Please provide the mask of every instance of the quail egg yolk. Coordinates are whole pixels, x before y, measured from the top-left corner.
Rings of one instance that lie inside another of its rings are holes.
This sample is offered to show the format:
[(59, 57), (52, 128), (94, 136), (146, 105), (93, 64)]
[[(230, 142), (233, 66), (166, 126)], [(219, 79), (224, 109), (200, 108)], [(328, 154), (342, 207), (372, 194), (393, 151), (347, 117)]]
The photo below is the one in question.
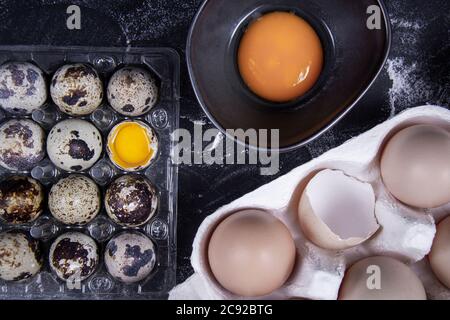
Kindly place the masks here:
[(129, 169), (147, 165), (153, 156), (154, 151), (151, 146), (151, 138), (148, 129), (139, 123), (131, 122), (127, 122), (117, 126), (108, 144), (112, 155), (112, 160), (117, 164), (123, 168)]
[(317, 81), (322, 71), (323, 65), (323, 49), (320, 38), (310, 24), (303, 19), (292, 13), (284, 12), (271, 12), (251, 23), (241, 39), (238, 51), (238, 65), (241, 76), (251, 91), (262, 98), (270, 101), (279, 103), (291, 101), (303, 95), (312, 88)]

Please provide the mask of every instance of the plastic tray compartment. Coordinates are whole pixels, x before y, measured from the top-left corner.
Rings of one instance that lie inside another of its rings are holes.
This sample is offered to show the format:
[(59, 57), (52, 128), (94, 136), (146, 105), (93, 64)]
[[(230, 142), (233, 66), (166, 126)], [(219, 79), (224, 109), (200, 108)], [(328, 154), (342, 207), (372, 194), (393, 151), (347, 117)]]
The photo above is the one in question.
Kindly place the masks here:
[[(0, 222), (0, 232), (17, 229), (28, 232), (35, 238), (41, 241), (44, 254), (44, 263), (41, 273), (23, 282), (8, 282), (0, 280), (0, 299), (164, 299), (176, 282), (176, 229), (177, 197), (177, 167), (172, 164), (170, 156), (173, 142), (170, 134), (178, 128), (179, 116), (179, 56), (174, 50), (167, 48), (114, 48), (70, 47), (0, 46), (0, 64), (9, 61), (28, 61), (38, 66), (45, 72), (48, 85), (55, 70), (65, 64), (72, 63), (89, 63), (96, 69), (103, 80), (105, 92), (108, 81), (112, 74), (122, 66), (131, 65), (145, 67), (158, 78), (159, 98), (157, 105), (146, 115), (132, 119), (143, 121), (151, 126), (156, 132), (159, 142), (158, 156), (150, 167), (138, 173), (146, 176), (157, 188), (159, 195), (159, 203), (157, 212), (149, 223), (141, 227), (130, 229), (139, 231), (146, 235), (154, 242), (156, 249), (156, 265), (151, 275), (141, 282), (129, 285), (125, 285), (111, 277), (106, 270), (103, 260), (104, 249), (108, 240), (117, 234), (129, 229), (120, 226), (111, 221), (103, 208), (98, 216), (86, 226), (74, 227), (64, 225), (55, 220), (46, 207), (44, 213), (34, 222), (23, 225), (10, 225)], [(82, 282), (78, 289), (69, 289), (66, 283), (59, 280), (50, 270), (48, 256), (50, 246), (57, 236), (69, 231), (78, 231), (89, 235), (96, 240), (99, 247), (100, 263), (94, 274)], [(0, 167), (0, 180), (12, 175), (22, 175), (31, 176), (41, 182), (45, 188), (47, 194), (53, 184), (69, 174), (55, 167), (47, 156), (38, 166), (27, 172), (10, 172)], [(103, 103), (93, 114), (81, 118), (94, 124), (102, 132), (104, 149), (105, 149), (107, 135), (114, 125), (127, 119), (109, 108), (105, 93)], [(92, 178), (100, 187), (103, 195), (109, 183), (125, 173), (113, 166), (104, 150), (102, 156), (95, 166), (81, 173)], [(46, 104), (30, 116), (22, 117), (32, 119), (42, 126), (47, 134), (56, 123), (70, 117), (60, 112), (51, 100), (50, 94)], [(0, 110), (0, 123), (15, 117)]]

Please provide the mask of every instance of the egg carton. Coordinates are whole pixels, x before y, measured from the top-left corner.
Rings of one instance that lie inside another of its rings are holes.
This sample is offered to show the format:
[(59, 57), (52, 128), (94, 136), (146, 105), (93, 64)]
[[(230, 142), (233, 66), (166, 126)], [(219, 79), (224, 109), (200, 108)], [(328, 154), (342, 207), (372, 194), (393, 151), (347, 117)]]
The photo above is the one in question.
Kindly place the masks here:
[[(179, 126), (179, 78), (180, 68), (179, 55), (171, 48), (118, 48), (14, 46), (0, 46), (0, 64), (10, 61), (25, 61), (33, 63), (43, 69), (48, 85), (52, 76), (59, 67), (69, 63), (88, 63), (96, 69), (105, 87), (114, 71), (126, 65), (141, 66), (149, 70), (156, 76), (159, 89), (159, 100), (147, 115), (131, 118), (141, 121), (150, 126), (156, 133), (159, 143), (159, 147), (157, 157), (148, 168), (136, 173), (146, 176), (157, 189), (159, 200), (157, 212), (147, 224), (138, 228), (124, 228), (113, 222), (107, 215), (104, 206), (95, 219), (85, 226), (66, 226), (54, 219), (46, 207), (43, 214), (34, 222), (17, 226), (9, 225), (0, 222), (0, 232), (19, 229), (29, 233), (33, 237), (41, 241), (44, 254), (44, 265), (41, 272), (30, 279), (20, 282), (8, 282), (0, 280), (0, 299), (159, 299), (166, 298), (169, 291), (176, 283), (176, 225), (177, 203), (177, 168), (172, 162), (170, 156), (173, 145), (171, 134)], [(140, 231), (152, 240), (156, 248), (156, 265), (152, 273), (144, 280), (136, 284), (126, 285), (114, 279), (106, 270), (103, 260), (103, 253), (108, 240), (125, 230)], [(50, 271), (48, 256), (51, 243), (57, 236), (70, 231), (76, 231), (84, 233), (95, 239), (99, 247), (100, 262), (96, 272), (77, 287), (71, 288)], [(106, 152), (106, 139), (109, 132), (117, 123), (130, 119), (114, 112), (104, 96), (102, 104), (95, 112), (88, 116), (78, 117), (95, 125), (102, 135), (103, 143), (102, 157), (91, 169), (78, 173), (91, 177), (99, 186), (104, 196), (107, 185), (117, 178), (128, 173), (120, 170), (111, 163)], [(33, 177), (41, 182), (47, 194), (54, 183), (70, 174), (58, 168), (47, 157), (29, 172), (13, 172), (0, 168), (0, 180), (12, 175), (21, 175)], [(42, 108), (33, 112), (31, 116), (15, 116), (0, 110), (0, 123), (15, 118), (28, 118), (38, 123), (48, 135), (53, 126), (61, 121), (72, 117), (61, 113), (49, 96)]]
[[(279, 299), (302, 298), (318, 300), (332, 300), (337, 299), (341, 283), (347, 268), (355, 262), (366, 257), (382, 255), (394, 257), (412, 266), (422, 280), (430, 299), (449, 299), (449, 290), (443, 287), (431, 273), (426, 257), (430, 251), (436, 231), (436, 222), (450, 213), (450, 204), (431, 210), (414, 209), (399, 202), (389, 194), (382, 182), (379, 168), (380, 154), (386, 142), (397, 132), (406, 127), (417, 124), (433, 124), (450, 129), (450, 110), (435, 106), (423, 106), (408, 110), (365, 133), (328, 152), (306, 164), (219, 209), (205, 220), (200, 227), (194, 241), (191, 262), (195, 272), (191, 278), (171, 291), (169, 299), (244, 299), (225, 290), (214, 278), (210, 270), (207, 255), (207, 249), (210, 237), (217, 224), (232, 213), (245, 209), (252, 208), (265, 210), (281, 220), (288, 228), (293, 236), (297, 249), (297, 262), (289, 279), (280, 289), (260, 299)], [(373, 187), (376, 199), (374, 210), (380, 229), (366, 242), (347, 250), (325, 250), (316, 246), (305, 237), (298, 220), (298, 208), (302, 193), (314, 174), (325, 169), (338, 170)]]

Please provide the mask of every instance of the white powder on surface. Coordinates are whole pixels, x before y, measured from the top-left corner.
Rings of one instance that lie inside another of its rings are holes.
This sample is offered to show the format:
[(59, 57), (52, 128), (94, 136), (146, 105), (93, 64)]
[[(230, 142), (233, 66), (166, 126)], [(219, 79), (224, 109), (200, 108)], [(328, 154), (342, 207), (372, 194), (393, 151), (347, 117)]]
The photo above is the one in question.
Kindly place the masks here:
[(392, 31), (393, 39), (393, 46), (390, 57), (387, 62), (385, 69), (392, 83), (388, 91), (390, 111), (391, 117), (408, 108), (423, 104), (429, 104), (446, 105), (448, 99), (445, 93), (444, 80), (440, 84), (433, 78), (436, 68), (430, 65), (432, 56), (427, 48), (423, 48), (424, 40), (430, 26), (430, 21), (419, 17), (417, 13), (411, 13), (408, 18), (391, 16)]
[(408, 64), (403, 57), (397, 57), (388, 60), (386, 66), (387, 72), (392, 83), (392, 85), (389, 91), (389, 101), (391, 110), (390, 114), (391, 118), (401, 111), (412, 106), (416, 105), (420, 102), (428, 103), (432, 97), (433, 91), (430, 85), (420, 77), (418, 62), (413, 62)]

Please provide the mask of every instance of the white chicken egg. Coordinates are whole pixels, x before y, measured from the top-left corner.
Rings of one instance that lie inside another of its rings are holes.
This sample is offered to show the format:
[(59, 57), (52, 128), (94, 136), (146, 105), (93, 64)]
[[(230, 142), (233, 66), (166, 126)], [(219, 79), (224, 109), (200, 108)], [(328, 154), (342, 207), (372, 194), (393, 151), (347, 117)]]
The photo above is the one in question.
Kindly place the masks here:
[(88, 64), (71, 64), (64, 66), (57, 70), (52, 79), (50, 90), (51, 95), (53, 100), (62, 112), (66, 113), (73, 116), (81, 116), (90, 114), (101, 105), (103, 97), (103, 84), (96, 70)]
[(23, 232), (15, 231), (0, 233), (0, 279), (8, 281), (19, 281), (27, 279), (33, 276), (39, 272), (42, 266), (43, 260), (42, 253), (40, 249), (39, 242)]
[(13, 120), (8, 121), (0, 126), (0, 166), (13, 171), (26, 171), (31, 169), (45, 157), (45, 149), (44, 145), (45, 141), (45, 134), (42, 128), (33, 121), (25, 119), (17, 120), (13, 119)]
[(122, 115), (134, 117), (143, 115), (152, 109), (156, 103), (158, 98), (158, 88), (155, 80), (151, 74), (145, 69), (133, 67), (126, 67), (117, 71), (110, 80), (107, 90), (108, 101), (113, 108)]
[(68, 225), (83, 225), (88, 223), (96, 217), (100, 210), (101, 206), (100, 191), (97, 185), (89, 178), (82, 175), (72, 175), (62, 179), (52, 186), (49, 196), (48, 204), (52, 215), (59, 221)]
[(47, 141), (47, 152), (51, 160), (57, 167), (70, 172), (78, 172), (88, 169), (94, 165), (101, 156), (103, 145), (101, 135), (97, 128), (92, 124), (86, 121), (77, 119), (70, 119), (58, 123), (50, 132)]
[(138, 232), (130, 232), (126, 233), (123, 233), (110, 240), (106, 247), (105, 254), (105, 263), (108, 271), (112, 276), (121, 281), (128, 284), (138, 282), (146, 278), (154, 268), (156, 260), (155, 247), (153, 243), (149, 238)]
[(27, 62), (9, 62), (0, 66), (0, 106), (7, 112), (18, 115), (26, 115), (30, 114), (44, 104), (47, 98), (47, 92), (46, 83), (43, 72), (36, 66)]
[(76, 280), (83, 281), (93, 274), (97, 267), (99, 262), (98, 247), (95, 241), (85, 234), (77, 232), (69, 232), (58, 237), (51, 246), (49, 257), (50, 267), (62, 281), (70, 280), (73, 276)]

